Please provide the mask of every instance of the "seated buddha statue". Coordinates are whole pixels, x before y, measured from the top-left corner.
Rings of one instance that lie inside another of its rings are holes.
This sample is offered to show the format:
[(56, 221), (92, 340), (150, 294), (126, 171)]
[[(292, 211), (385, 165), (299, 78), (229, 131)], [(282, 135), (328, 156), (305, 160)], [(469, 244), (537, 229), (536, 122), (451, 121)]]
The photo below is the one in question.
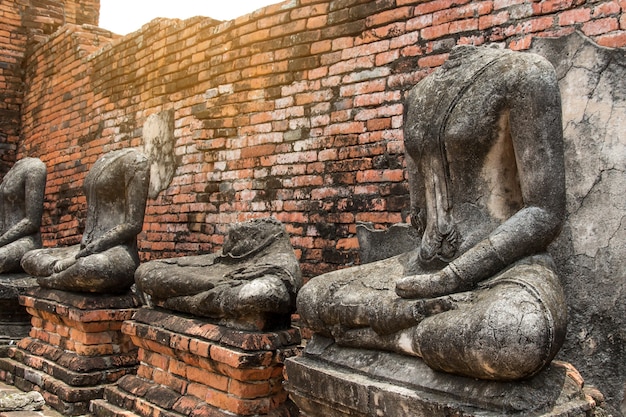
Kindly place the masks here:
[(20, 262), (25, 253), (41, 247), (42, 243), (40, 231), (43, 209), (44, 195), (47, 173), (45, 165), (40, 159), (28, 157), (17, 161), (4, 177), (0, 186), (0, 273), (21, 272)]
[(95, 293), (120, 293), (128, 291), (134, 282), (134, 273), (139, 264), (136, 236), (142, 231), (149, 179), (149, 167), (147, 158), (136, 149), (123, 149), (107, 153), (97, 160), (85, 178), (83, 187), (87, 198), (87, 214), (81, 243), (70, 247), (38, 249), (27, 253), (22, 260), (22, 266), (26, 272), (37, 277), (38, 284), (44, 288), (68, 291)]
[(282, 224), (273, 218), (251, 220), (233, 225), (227, 234), (222, 250), (215, 253), (150, 261), (141, 265), (136, 272), (135, 277), (138, 290), (146, 294), (153, 305), (165, 309), (211, 319), (224, 326), (245, 330), (270, 330), (288, 327), (295, 308), (296, 295), (302, 284), (301, 272), (287, 232)]
[(333, 339), (337, 345), (387, 351), (418, 357), (434, 370), (481, 379), (506, 381), (530, 377), (549, 364), (563, 343), (566, 329), (566, 305), (553, 260), (545, 250), (562, 228), (565, 206), (564, 163), (560, 96), (555, 71), (549, 62), (538, 55), (484, 47), (458, 46), (452, 50), (446, 63), (416, 84), (407, 96), (404, 117), (404, 139), (411, 208), (411, 221), (421, 236), (412, 251), (390, 258), (328, 273), (311, 279), (298, 294), (297, 308), (305, 325), (321, 336)]

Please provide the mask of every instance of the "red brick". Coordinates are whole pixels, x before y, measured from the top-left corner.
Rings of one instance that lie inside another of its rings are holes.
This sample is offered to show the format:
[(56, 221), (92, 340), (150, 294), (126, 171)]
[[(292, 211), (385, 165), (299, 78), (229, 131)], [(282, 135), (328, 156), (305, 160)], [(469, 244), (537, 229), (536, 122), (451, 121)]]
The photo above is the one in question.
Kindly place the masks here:
[(527, 35), (519, 39), (512, 40), (509, 45), (509, 48), (513, 50), (525, 50), (529, 48), (530, 48), (532, 41), (532, 37), (531, 35)]
[(347, 238), (339, 239), (337, 243), (336, 248), (340, 250), (348, 250), (352, 249), (354, 250), (359, 248), (358, 238), (354, 237), (352, 238)]
[(450, 33), (450, 26), (449, 22), (444, 24), (427, 27), (421, 30), (421, 34), (422, 38), (428, 40), (440, 38), (445, 36)]
[(626, 30), (622, 30), (608, 34), (599, 36), (594, 39), (599, 45), (607, 47), (617, 48), (621, 48), (626, 47)]
[(613, 17), (606, 18), (590, 21), (582, 25), (582, 30), (585, 35), (590, 36), (605, 34), (613, 31), (618, 30), (619, 26), (618, 20)]
[(250, 158), (257, 157), (265, 155), (269, 155), (273, 153), (277, 145), (270, 144), (265, 145), (261, 145), (250, 147), (243, 148), (241, 152), (241, 158)]
[(379, 130), (389, 129), (391, 126), (391, 119), (389, 118), (386, 118), (382, 119), (372, 119), (368, 120), (366, 126), (368, 131)]
[(189, 380), (193, 383), (199, 383), (211, 388), (226, 392), (228, 391), (229, 381), (229, 377), (222, 375), (202, 369), (197, 368), (193, 367), (188, 367), (187, 372), (187, 376)]
[(195, 397), (199, 399), (204, 401), (209, 391), (209, 388), (205, 385), (197, 383), (190, 383), (187, 388), (187, 394)]
[(290, 34), (304, 31), (306, 29), (307, 19), (298, 20), (283, 24), (279, 26), (275, 26), (271, 27), (270, 32), (270, 36), (273, 37), (284, 36)]
[(502, 11), (495, 14), (483, 16), (479, 17), (479, 29), (484, 30), (495, 26), (499, 26), (503, 25), (509, 21), (509, 11)]
[(234, 379), (230, 381), (228, 388), (228, 393), (234, 396), (245, 399), (251, 399), (270, 396), (269, 395), (276, 391), (276, 386), (280, 387), (280, 381), (273, 381), (269, 380), (265, 381), (260, 381), (253, 383), (238, 381)]
[(494, 9), (496, 10), (505, 8), (516, 5), (525, 3), (527, 1), (525, 0), (494, 0)]
[(476, 18), (472, 19), (468, 19), (457, 21), (451, 22), (449, 27), (450, 33), (456, 33), (475, 30), (478, 29), (479, 20)]
[(401, 21), (405, 20), (411, 17), (412, 7), (400, 7), (395, 9), (389, 10), (373, 15), (366, 17), (366, 26), (371, 27), (378, 26), (392, 22)]
[(441, 54), (437, 55), (434, 55), (418, 59), (418, 64), (420, 68), (435, 67), (437, 67), (441, 65), (447, 60), (448, 56), (448, 54)]
[(578, 9), (568, 10), (563, 12), (558, 15), (558, 21), (559, 25), (563, 26), (572, 25), (578, 23), (586, 22), (590, 20), (591, 16), (591, 10), (587, 8), (582, 8)]
[(593, 8), (593, 17), (595, 18), (609, 16), (607, 15), (619, 14), (621, 9), (621, 8), (617, 1), (608, 1), (610, 2), (603, 3), (598, 5)]
[[(438, 11), (450, 8), (454, 2), (451, 0), (432, 0), (427, 2), (422, 1), (418, 2), (419, 4), (414, 9), (414, 15), (421, 15)], [(405, 0), (397, 0), (398, 5), (402, 5), (411, 3), (411, 1)]]

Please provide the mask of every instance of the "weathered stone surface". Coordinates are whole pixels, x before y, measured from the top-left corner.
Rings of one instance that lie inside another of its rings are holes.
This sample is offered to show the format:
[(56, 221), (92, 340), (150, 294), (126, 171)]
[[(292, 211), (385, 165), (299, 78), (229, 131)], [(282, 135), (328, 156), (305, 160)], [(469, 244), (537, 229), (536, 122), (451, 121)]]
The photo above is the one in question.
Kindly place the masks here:
[[(562, 96), (566, 170), (567, 212), (563, 232), (550, 248), (563, 279), (569, 308), (569, 323), (568, 336), (560, 357), (574, 364), (588, 381), (598, 387), (607, 396), (607, 401), (617, 408), (624, 399), (626, 380), (626, 234), (626, 82), (626, 55), (624, 49), (601, 48), (578, 33), (567, 37), (554, 39), (535, 39), (531, 49), (549, 59), (556, 68)], [(626, 412), (626, 403), (622, 404), (622, 412)]]
[[(61, 315), (68, 315), (72, 309), (67, 307), (72, 307), (77, 310), (81, 310), (85, 314), (93, 313), (97, 310), (120, 310), (133, 309), (142, 305), (141, 299), (137, 294), (130, 292), (125, 294), (107, 295), (104, 294), (96, 295), (81, 293), (74, 293), (65, 291), (36, 287), (32, 287), (25, 294), (25, 298), (32, 301), (22, 300), (28, 306), (37, 304), (42, 305), (48, 305), (47, 309), (51, 311), (56, 311)], [(112, 315), (107, 318), (103, 317), (95, 318), (95, 320), (100, 320), (115, 319)], [(81, 312), (76, 312), (72, 318), (81, 317)]]
[(138, 289), (149, 295), (150, 301), (157, 306), (198, 316), (212, 318), (224, 325), (237, 328), (266, 330), (289, 327), (291, 314), (295, 309), (295, 297), (302, 284), (301, 272), (287, 233), (281, 223), (273, 218), (253, 220), (233, 226), (229, 232), (222, 252), (211, 254), (151, 261), (140, 266), (135, 275)]
[(175, 140), (174, 133), (174, 114), (173, 110), (169, 110), (158, 113), (152, 115), (147, 118), (143, 126), (143, 137), (144, 141), (143, 150), (150, 161), (150, 172), (149, 191), (148, 196), (155, 199), (159, 193), (168, 187), (174, 175), (177, 166), (174, 151)]
[(33, 391), (25, 393), (17, 393), (0, 391), (0, 411), (34, 411), (41, 410), (45, 403), (43, 396), (39, 392)]
[(22, 266), (29, 273), (38, 277), (38, 284), (43, 287), (67, 291), (105, 293), (118, 293), (127, 291), (134, 283), (134, 272), (139, 264), (136, 236), (142, 229), (148, 189), (148, 159), (135, 149), (123, 149), (105, 154), (94, 165), (85, 179), (84, 187), (88, 203), (88, 211), (85, 230), (80, 247), (40, 249), (29, 252), (22, 260)]
[(306, 348), (302, 357), (287, 359), (286, 368), (288, 376), (287, 389), (306, 417), (357, 417), (395, 416), (436, 417), (452, 416), (465, 417), (535, 416), (556, 417), (587, 417), (595, 415), (595, 401), (582, 390), (582, 379), (575, 369), (565, 363), (554, 363), (531, 379), (513, 382), (486, 381), (451, 375), (434, 371), (420, 360), (393, 353), (351, 348), (339, 347), (329, 339), (315, 338)]
[(20, 262), (25, 253), (34, 249), (40, 248), (42, 244), (40, 229), (43, 211), (43, 204), (47, 173), (45, 164), (37, 158), (23, 158), (17, 162), (5, 176), (0, 184), (0, 273), (17, 272), (21, 271)]
[[(163, 329), (169, 332), (180, 334), (188, 338), (197, 338), (227, 346), (234, 347), (245, 351), (278, 350), (288, 347), (299, 345), (301, 341), (300, 332), (294, 327), (273, 332), (250, 332), (213, 324), (202, 318), (185, 316), (168, 311), (158, 310), (142, 307), (133, 315), (132, 322), (149, 325), (151, 329)], [(135, 326), (135, 324), (127, 323), (127, 328)]]
[(392, 226), (385, 230), (374, 229), (371, 224), (361, 223), (357, 225), (357, 236), (359, 243), (359, 250), (360, 260), (362, 264), (368, 263), (384, 259), (407, 252), (419, 245), (420, 238), (416, 229), (407, 224), (397, 224)]
[(298, 310), (304, 322), (315, 332), (335, 340), (339, 345), (388, 351), (421, 357), (428, 366), (440, 371), (489, 380), (512, 380), (530, 377), (548, 365), (563, 343), (566, 325), (566, 304), (552, 258), (544, 251), (561, 229), (565, 205), (563, 150), (560, 99), (555, 69), (540, 55), (462, 45), (454, 49), (443, 66), (417, 84), (408, 96), (404, 133), (413, 223), (422, 237), (415, 249), (399, 256), (322, 275), (305, 284), (298, 297)]

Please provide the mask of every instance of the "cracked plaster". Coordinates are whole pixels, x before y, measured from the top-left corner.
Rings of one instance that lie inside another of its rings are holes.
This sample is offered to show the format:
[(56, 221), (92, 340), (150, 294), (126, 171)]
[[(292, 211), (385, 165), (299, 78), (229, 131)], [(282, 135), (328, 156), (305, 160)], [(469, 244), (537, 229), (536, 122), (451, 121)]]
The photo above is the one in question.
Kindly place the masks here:
[(562, 232), (551, 248), (565, 286), (569, 309), (568, 337), (559, 357), (574, 364), (589, 384), (597, 386), (616, 410), (626, 411), (623, 401), (626, 382), (626, 258), (626, 131), (626, 58), (624, 49), (612, 49), (599, 47), (578, 33), (564, 38), (537, 39), (530, 50), (544, 56), (552, 62), (557, 71), (562, 96), (567, 198), (567, 218)]

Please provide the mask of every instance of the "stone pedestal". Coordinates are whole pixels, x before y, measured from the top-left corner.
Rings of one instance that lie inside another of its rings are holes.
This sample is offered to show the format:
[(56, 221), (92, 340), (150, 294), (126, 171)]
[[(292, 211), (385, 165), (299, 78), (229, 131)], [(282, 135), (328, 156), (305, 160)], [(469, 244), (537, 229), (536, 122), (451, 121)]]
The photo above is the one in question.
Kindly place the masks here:
[(118, 380), (121, 376), (135, 372), (137, 367), (137, 350), (129, 337), (121, 332), (123, 321), (130, 319), (140, 304), (139, 299), (132, 294), (117, 296), (89, 295), (37, 288), (19, 297), (20, 302), (32, 317), (30, 336), (24, 338), (16, 345), (8, 348), (8, 357), (0, 358), (0, 379), (25, 391), (37, 390), (42, 393), (48, 405), (65, 415), (78, 415), (87, 413), (90, 401), (102, 397), (105, 386)]
[(28, 335), (31, 328), (31, 317), (26, 310), (26, 308), (19, 303), (19, 296), (25, 293), (30, 289), (38, 287), (36, 279), (24, 273), (15, 273), (13, 274), (4, 274), (0, 275), (0, 345), (1, 357), (6, 355), (7, 346), (15, 344), (20, 340)]
[(298, 416), (283, 387), (283, 359), (297, 354), (300, 341), (299, 331), (295, 328), (271, 332), (259, 332), (241, 331), (209, 323), (201, 319), (144, 307), (140, 309), (130, 321), (125, 322), (122, 331), (130, 336), (139, 349), (140, 364), (136, 375), (126, 375), (115, 384), (106, 388), (104, 392), (104, 399), (92, 402), (92, 415), (101, 417), (116, 416), (211, 416), (276, 416), (293, 417)]
[(501, 416), (586, 417), (594, 415), (595, 401), (582, 391), (582, 380), (574, 368), (564, 363), (553, 363), (550, 367), (531, 379), (517, 382), (500, 382), (484, 381), (456, 376), (433, 371), (419, 359), (390, 353), (338, 347), (330, 341), (316, 337), (309, 344), (301, 357), (286, 360), (287, 389), (305, 417), (368, 417), (391, 416), (438, 417), (496, 417)]

